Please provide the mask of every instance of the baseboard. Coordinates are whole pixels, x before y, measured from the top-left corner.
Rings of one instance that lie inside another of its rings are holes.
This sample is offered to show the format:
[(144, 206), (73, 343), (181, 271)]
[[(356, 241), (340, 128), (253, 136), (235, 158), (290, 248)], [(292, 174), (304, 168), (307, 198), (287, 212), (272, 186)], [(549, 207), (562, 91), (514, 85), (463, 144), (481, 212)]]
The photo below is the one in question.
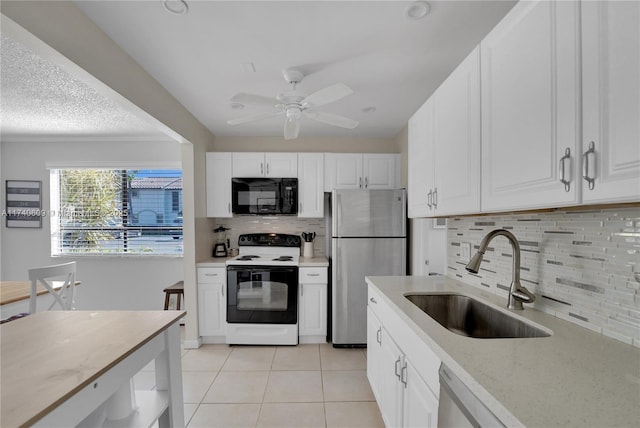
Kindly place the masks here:
[(198, 340), (184, 340), (183, 345), (184, 349), (198, 349), (202, 344), (202, 342), (200, 338), (196, 339)]

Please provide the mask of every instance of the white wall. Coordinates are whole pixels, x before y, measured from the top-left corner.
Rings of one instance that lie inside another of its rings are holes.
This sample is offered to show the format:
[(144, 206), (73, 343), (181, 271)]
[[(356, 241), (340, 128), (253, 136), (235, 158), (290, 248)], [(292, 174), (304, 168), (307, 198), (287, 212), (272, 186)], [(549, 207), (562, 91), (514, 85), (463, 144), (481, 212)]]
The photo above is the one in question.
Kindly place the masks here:
[[(44, 217), (42, 229), (7, 228), (3, 219), (1, 227), (0, 279), (5, 280), (21, 280), (27, 278), (27, 269), (31, 267), (76, 260), (78, 264), (77, 279), (82, 282), (79, 292), (78, 309), (162, 309), (164, 300), (163, 288), (183, 278), (183, 258), (147, 257), (126, 258), (122, 257), (50, 257), (50, 218)], [(180, 145), (176, 142), (88, 142), (82, 141), (65, 143), (49, 142), (11, 142), (1, 141), (0, 146), (2, 193), (6, 179), (29, 180), (42, 180), (43, 208), (49, 211), (49, 171), (45, 168), (46, 162), (144, 162), (145, 166), (151, 162), (180, 164), (181, 156)]]

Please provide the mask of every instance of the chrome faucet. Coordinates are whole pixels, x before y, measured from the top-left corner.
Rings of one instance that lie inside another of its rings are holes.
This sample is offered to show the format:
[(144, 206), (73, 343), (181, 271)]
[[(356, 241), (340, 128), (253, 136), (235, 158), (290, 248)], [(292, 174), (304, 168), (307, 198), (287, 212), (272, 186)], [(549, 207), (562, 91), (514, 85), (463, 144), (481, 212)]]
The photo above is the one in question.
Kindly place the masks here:
[(516, 237), (509, 231), (502, 229), (495, 229), (487, 234), (483, 239), (480, 244), (478, 251), (466, 266), (466, 270), (473, 273), (477, 273), (483, 258), (483, 256), (491, 240), (497, 236), (505, 236), (509, 241), (511, 245), (513, 262), (512, 269), (512, 281), (510, 287), (508, 301), (508, 308), (522, 310), (523, 308), (523, 303), (531, 303), (535, 301), (535, 295), (520, 284), (520, 247)]

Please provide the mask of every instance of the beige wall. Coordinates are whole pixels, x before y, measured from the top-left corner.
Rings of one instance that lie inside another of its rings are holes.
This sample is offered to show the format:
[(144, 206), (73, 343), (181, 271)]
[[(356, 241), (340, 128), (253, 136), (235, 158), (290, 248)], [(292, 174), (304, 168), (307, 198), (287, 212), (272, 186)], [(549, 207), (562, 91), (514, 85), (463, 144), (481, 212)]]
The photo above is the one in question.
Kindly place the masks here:
[(394, 139), (370, 138), (306, 138), (302, 137), (294, 140), (285, 140), (281, 137), (230, 137), (216, 136), (212, 151), (225, 152), (246, 152), (250, 151), (267, 152), (339, 152), (362, 153), (399, 153), (398, 148)]

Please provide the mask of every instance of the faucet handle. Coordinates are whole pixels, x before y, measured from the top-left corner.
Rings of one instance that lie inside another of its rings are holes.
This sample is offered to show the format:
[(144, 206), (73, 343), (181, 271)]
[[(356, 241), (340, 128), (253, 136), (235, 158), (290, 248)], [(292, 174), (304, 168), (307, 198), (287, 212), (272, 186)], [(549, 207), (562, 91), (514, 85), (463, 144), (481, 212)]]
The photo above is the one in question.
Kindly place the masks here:
[(511, 292), (512, 297), (520, 301), (526, 303), (532, 303), (534, 302), (536, 298), (534, 294), (529, 291), (529, 290), (522, 286), (520, 286)]

